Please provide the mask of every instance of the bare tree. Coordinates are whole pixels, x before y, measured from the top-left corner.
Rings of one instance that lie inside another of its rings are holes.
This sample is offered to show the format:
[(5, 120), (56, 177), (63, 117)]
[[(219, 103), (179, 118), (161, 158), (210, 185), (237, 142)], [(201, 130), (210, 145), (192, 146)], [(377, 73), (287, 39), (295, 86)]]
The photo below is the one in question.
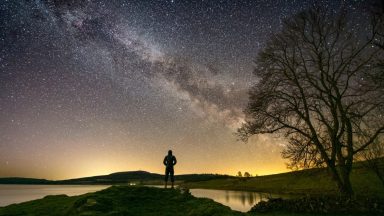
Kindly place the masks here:
[(365, 32), (353, 30), (355, 26), (347, 20), (348, 15), (345, 11), (336, 13), (317, 8), (299, 13), (286, 21), (281, 31), (273, 36), (258, 56), (254, 73), (259, 77), (259, 81), (250, 91), (250, 101), (246, 110), (246, 121), (238, 131), (239, 137), (244, 141), (254, 134), (273, 133), (281, 133), (287, 137), (288, 143), (285, 149), (282, 153), (283, 157), (290, 159), (290, 167), (304, 168), (326, 166), (329, 170), (341, 193), (348, 196), (353, 194), (350, 177), (354, 156), (368, 147), (384, 134), (384, 96), (383, 85), (375, 79), (382, 71), (378, 65), (383, 51), (372, 45), (377, 35), (375, 24)]
[[(373, 143), (360, 153), (360, 159), (364, 160), (363, 165), (374, 172), (384, 186), (384, 140), (376, 139)], [(384, 0), (379, 0), (374, 3), (370, 9), (372, 16), (372, 26), (374, 26), (376, 33), (375, 37), (373, 41), (373, 45), (378, 47), (384, 51)], [(380, 55), (380, 59), (377, 63), (377, 67), (381, 68), (381, 73), (375, 74), (376, 76), (374, 78), (376, 82), (381, 83), (382, 87), (384, 84), (384, 57)]]

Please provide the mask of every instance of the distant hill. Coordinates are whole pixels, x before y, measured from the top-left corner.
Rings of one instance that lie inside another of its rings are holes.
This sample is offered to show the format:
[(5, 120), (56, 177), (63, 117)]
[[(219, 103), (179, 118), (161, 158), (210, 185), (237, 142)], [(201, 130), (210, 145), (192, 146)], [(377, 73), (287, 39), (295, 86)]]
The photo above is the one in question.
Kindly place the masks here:
[(52, 182), (52, 181), (44, 179), (25, 178), (17, 177), (8, 177), (6, 178), (0, 178), (0, 184), (51, 184)]
[(114, 173), (107, 175), (96, 176), (80, 178), (64, 180), (59, 181), (55, 181), (56, 184), (107, 184), (126, 183), (134, 181), (151, 181), (158, 180), (162, 179), (162, 175), (154, 173), (152, 173), (144, 171), (129, 171), (125, 172), (120, 172)]
[[(126, 172), (119, 172), (106, 175), (95, 176), (55, 181), (43, 179), (23, 178), (14, 177), (10, 178), (0, 178), (0, 184), (123, 184), (131, 183), (142, 184), (159, 184), (163, 183), (164, 175), (142, 171), (128, 171)], [(186, 174), (182, 175), (176, 175), (175, 177), (178, 182), (190, 182), (205, 181), (217, 179), (223, 179), (234, 178), (236, 177), (226, 175), (210, 174)]]

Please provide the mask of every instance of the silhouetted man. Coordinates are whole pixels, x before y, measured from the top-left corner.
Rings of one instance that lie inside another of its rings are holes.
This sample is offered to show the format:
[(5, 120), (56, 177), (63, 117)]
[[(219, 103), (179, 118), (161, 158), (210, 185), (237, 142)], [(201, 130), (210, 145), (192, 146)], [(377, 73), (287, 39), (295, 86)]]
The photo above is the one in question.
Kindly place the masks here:
[(168, 176), (170, 175), (172, 186), (173, 189), (174, 185), (174, 166), (177, 162), (176, 158), (173, 154), (172, 156), (172, 150), (169, 150), (168, 153), (168, 155), (164, 157), (163, 163), (166, 167), (165, 174), (165, 188), (167, 188)]

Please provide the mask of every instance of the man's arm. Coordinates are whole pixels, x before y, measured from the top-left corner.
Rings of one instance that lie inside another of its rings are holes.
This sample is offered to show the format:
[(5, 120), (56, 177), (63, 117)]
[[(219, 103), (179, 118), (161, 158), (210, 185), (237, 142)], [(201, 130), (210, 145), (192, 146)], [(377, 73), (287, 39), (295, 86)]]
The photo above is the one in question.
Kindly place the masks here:
[(163, 163), (166, 167), (167, 163), (167, 157), (165, 157), (163, 161)]
[(173, 158), (173, 165), (176, 165), (177, 161), (175, 155)]

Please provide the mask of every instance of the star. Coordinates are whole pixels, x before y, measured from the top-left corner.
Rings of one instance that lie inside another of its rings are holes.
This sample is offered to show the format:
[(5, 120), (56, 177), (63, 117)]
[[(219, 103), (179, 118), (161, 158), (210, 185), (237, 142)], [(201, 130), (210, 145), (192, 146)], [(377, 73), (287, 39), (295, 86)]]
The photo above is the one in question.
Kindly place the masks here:
[[(273, 2), (264, 0), (194, 1), (170, 1), (149, 0), (116, 1), (113, 5), (108, 0), (88, 1), (34, 1), (21, 0), (17, 1), (3, 1), (0, 5), (0, 121), (0, 157), (12, 162), (13, 171), (1, 171), (0, 177), (16, 174), (23, 176), (54, 179), (80, 177), (85, 173), (95, 175), (141, 168), (148, 171), (163, 173), (161, 161), (168, 148), (172, 148), (183, 166), (178, 172), (187, 174), (192, 172), (234, 174), (239, 170), (246, 169), (253, 173), (274, 173), (287, 170), (281, 157), (282, 142), (269, 138), (256, 138), (247, 145), (237, 142), (234, 133), (244, 120), (243, 110), (247, 106), (249, 89), (258, 80), (253, 74), (254, 62), (257, 55), (274, 33), (280, 30), (286, 18), (317, 3), (315, 0)], [(344, 2), (355, 15), (361, 13), (361, 2)], [(108, 167), (91, 169), (96, 173), (86, 173), (95, 161), (110, 161)], [(337, 10), (340, 6), (340, 1), (323, 0), (319, 4)], [(355, 16), (362, 28), (364, 16)], [(32, 164), (46, 164), (46, 168), (39, 169)], [(267, 161), (265, 167), (257, 166), (260, 161)], [(220, 164), (217, 168), (206, 164)], [(26, 155), (41, 155), (37, 157), (26, 157)], [(233, 151), (238, 152), (238, 156), (233, 156)]]

